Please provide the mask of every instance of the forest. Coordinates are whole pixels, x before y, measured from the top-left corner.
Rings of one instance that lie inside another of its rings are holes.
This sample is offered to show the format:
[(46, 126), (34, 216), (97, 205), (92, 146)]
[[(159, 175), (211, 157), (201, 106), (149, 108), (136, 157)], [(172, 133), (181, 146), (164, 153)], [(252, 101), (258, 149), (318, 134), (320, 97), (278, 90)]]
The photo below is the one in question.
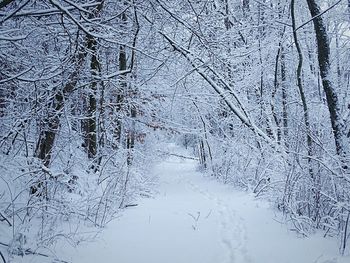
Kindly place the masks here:
[(139, 197), (148, 198), (155, 194), (155, 179), (150, 172), (151, 167), (171, 153), (161, 146), (163, 142), (175, 142), (188, 150), (198, 162), (198, 170), (222, 183), (251, 193), (258, 198), (269, 200), (275, 209), (281, 212), (297, 233), (305, 237), (317, 231), (337, 239), (340, 255), (349, 253), (350, 227), (350, 0), (85, 0), (0, 0), (0, 262), (9, 263), (17, 256), (33, 255), (51, 257), (51, 249), (60, 239), (75, 244), (86, 240), (82, 226), (94, 229), (103, 228), (126, 208), (133, 206)]

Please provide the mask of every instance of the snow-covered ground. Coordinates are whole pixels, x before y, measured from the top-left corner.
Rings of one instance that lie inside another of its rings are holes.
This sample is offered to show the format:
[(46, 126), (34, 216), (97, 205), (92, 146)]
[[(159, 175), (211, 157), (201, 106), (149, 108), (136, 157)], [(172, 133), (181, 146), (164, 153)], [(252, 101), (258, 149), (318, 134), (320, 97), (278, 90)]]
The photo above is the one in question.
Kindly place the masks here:
[[(159, 194), (154, 198), (140, 200), (137, 206), (127, 208), (121, 217), (109, 223), (108, 227), (104, 229), (95, 241), (83, 244), (75, 248), (64, 246), (58, 247), (58, 256), (69, 262), (76, 263), (113, 263), (117, 262), (124, 263), (243, 263), (312, 263), (316, 262), (329, 263), (341, 263), (350, 262), (350, 258), (339, 256), (337, 242), (333, 239), (324, 239), (320, 234), (307, 238), (300, 238), (293, 232), (289, 231), (285, 225), (278, 222), (280, 215), (269, 206), (267, 202), (256, 200), (249, 194), (237, 191), (210, 178), (203, 177), (196, 169), (196, 161), (171, 156), (165, 161), (157, 165), (154, 169), (154, 173), (159, 176)], [(32, 259), (25, 257), (23, 262), (38, 262), (38, 257)]]

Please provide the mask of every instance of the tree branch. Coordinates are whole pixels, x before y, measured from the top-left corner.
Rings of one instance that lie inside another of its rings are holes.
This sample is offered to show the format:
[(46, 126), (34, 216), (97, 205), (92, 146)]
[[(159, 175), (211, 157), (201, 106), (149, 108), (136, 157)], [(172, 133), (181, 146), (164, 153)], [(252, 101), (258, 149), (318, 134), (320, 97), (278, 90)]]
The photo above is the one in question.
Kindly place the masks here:
[[(276, 149), (276, 144), (272, 141), (270, 137), (254, 124), (249, 117), (244, 109), (245, 108), (240, 109), (235, 106), (227, 96), (227, 94), (231, 94), (233, 96), (238, 99), (238, 97), (231, 88), (226, 86), (226, 82), (222, 80), (222, 84), (231, 92), (225, 92), (221, 86), (216, 83), (214, 79), (207, 75), (203, 69), (202, 71), (202, 67), (205, 67), (211, 71), (215, 73), (212, 69), (207, 66), (203, 65), (197, 65), (190, 51), (180, 46), (173, 40), (162, 32), (158, 32), (170, 43), (172, 47), (189, 61), (191, 65), (195, 70), (215, 91), (224, 101), (229, 108), (239, 119), (242, 123), (260, 137), (262, 137), (272, 148)], [(238, 101), (239, 105), (242, 106)]]
[(309, 20), (304, 23), (296, 28), (296, 29), (293, 30), (296, 31), (303, 27), (315, 19), (321, 16), (333, 8), (341, 2), (343, 0), (339, 0), (339, 1), (332, 5), (328, 8), (319, 14), (313, 17)]

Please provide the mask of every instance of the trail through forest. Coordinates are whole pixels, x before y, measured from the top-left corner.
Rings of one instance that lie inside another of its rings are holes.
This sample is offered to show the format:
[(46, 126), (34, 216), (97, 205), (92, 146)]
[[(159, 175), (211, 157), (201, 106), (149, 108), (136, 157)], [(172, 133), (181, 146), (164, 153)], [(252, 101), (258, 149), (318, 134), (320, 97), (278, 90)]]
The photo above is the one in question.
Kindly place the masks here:
[(0, 263), (242, 263), (350, 263), (350, 0), (101, 0), (0, 0)]
[[(137, 205), (126, 209), (121, 217), (111, 222), (94, 241), (83, 244), (74, 249), (64, 246), (58, 248), (63, 259), (69, 262), (80, 263), (93, 263), (98, 262), (111, 263), (115, 262), (130, 263), (240, 263), (279, 263), (348, 262), (349, 258), (339, 257), (335, 240), (322, 238), (321, 234), (306, 238), (297, 237), (295, 233), (287, 229), (286, 225), (278, 222), (281, 216), (278, 212), (274, 211), (266, 201), (254, 199), (252, 195), (234, 189), (196, 171), (197, 161), (174, 156), (172, 156), (159, 164), (153, 169), (154, 174), (159, 177), (159, 193), (153, 198), (140, 200)], [(37, 257), (30, 262), (37, 262)]]

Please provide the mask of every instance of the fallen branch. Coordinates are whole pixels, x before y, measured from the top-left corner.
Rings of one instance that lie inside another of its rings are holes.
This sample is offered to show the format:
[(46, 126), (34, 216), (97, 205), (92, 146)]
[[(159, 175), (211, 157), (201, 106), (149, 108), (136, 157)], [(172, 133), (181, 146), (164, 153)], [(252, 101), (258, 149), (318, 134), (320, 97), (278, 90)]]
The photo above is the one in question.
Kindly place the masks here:
[[(52, 256), (49, 256), (49, 255), (38, 252), (36, 252), (28, 248), (23, 251), (24, 253), (24, 255), (33, 255), (45, 257), (49, 258)], [(57, 262), (68, 263), (70, 262), (58, 259), (55, 259)], [(0, 245), (8, 247), (10, 247), (10, 245), (2, 242), (0, 242)], [(5, 259), (3, 258), (2, 258), (4, 262), (5, 263), (6, 263)], [(1, 257), (2, 255), (0, 251)]]
[(123, 208), (134, 207), (138, 206), (138, 204), (128, 204), (123, 207)]
[(160, 152), (167, 155), (171, 156), (180, 157), (180, 158), (194, 160), (199, 161), (199, 158), (194, 157), (190, 156), (186, 156), (173, 153), (162, 151), (158, 151)]

